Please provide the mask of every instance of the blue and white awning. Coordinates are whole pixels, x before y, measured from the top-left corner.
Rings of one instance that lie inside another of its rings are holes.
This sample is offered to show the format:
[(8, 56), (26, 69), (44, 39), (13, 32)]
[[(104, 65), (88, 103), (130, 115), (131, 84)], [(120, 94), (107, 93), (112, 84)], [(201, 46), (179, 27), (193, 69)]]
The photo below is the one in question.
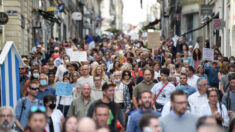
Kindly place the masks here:
[(20, 97), (20, 86), (19, 69), (19, 65), (24, 65), (24, 64), (19, 53), (16, 48), (13, 41), (8, 41), (10, 42), (7, 42), (0, 55), (0, 74), (1, 80), (0, 78), (1, 83), (0, 88), (1, 86), (1, 105), (4, 106), (10, 106), (15, 107), (17, 103), (17, 101)]

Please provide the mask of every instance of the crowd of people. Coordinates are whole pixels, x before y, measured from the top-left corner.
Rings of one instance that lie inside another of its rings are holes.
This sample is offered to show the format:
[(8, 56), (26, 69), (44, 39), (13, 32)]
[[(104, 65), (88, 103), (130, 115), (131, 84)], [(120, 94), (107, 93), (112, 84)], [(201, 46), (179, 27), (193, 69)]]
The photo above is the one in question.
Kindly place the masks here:
[[(14, 110), (10, 107), (0, 107), (0, 131), (7, 132), (114, 132), (190, 132), (235, 132), (235, 57), (224, 57), (216, 46), (210, 48), (214, 50), (214, 60), (203, 60), (202, 48), (209, 48), (206, 43), (204, 47), (196, 44), (194, 46), (189, 44), (186, 38), (169, 39), (161, 38), (161, 46), (154, 49), (149, 49), (147, 39), (142, 37), (138, 40), (131, 40), (130, 36), (123, 34), (115, 34), (117, 35), (99, 37), (87, 36), (83, 41), (76, 37), (61, 42), (57, 39), (51, 38), (47, 46), (42, 42), (36, 43), (29, 55), (22, 55), (25, 65), (19, 67), (20, 75), (20, 90), (22, 98), (19, 99)], [(68, 96), (57, 95), (59, 82), (73, 84), (72, 94)], [(68, 49), (75, 51), (86, 51), (87, 57), (86, 61), (71, 61), (71, 56)]]

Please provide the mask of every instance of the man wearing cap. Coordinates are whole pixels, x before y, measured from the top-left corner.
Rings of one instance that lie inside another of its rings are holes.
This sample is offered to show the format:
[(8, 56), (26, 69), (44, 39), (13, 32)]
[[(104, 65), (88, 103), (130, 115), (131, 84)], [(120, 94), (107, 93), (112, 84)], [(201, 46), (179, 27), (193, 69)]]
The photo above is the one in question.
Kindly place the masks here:
[(191, 57), (192, 57), (193, 53), (193, 46), (191, 45), (190, 44), (189, 49), (188, 56)]
[(208, 78), (208, 82), (210, 86), (217, 87), (218, 89), (219, 83), (218, 77), (219, 67), (216, 61), (213, 61), (212, 63), (212, 67), (209, 66), (208, 68), (205, 64), (204, 70), (205, 68), (205, 73), (207, 74)]
[(124, 125), (121, 111), (118, 104), (114, 103), (114, 89), (116, 85), (113, 83), (109, 81), (105, 83), (104, 83), (102, 87), (103, 94), (103, 98), (94, 102), (95, 103), (91, 104), (90, 108), (88, 110), (88, 115), (86, 115), (92, 118), (93, 116), (93, 115), (96, 105), (103, 104), (107, 105), (110, 109), (110, 118), (108, 123), (112, 128), (116, 128), (117, 121), (119, 120), (121, 123), (123, 127)]

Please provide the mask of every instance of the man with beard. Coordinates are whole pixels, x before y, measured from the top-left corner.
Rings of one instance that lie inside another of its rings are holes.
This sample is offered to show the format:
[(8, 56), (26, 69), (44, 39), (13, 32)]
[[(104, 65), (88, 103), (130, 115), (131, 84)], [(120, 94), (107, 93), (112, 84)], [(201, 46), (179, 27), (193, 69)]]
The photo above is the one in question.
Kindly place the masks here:
[(155, 112), (157, 111), (152, 110), (152, 94), (151, 92), (146, 90), (147, 91), (143, 91), (140, 95), (139, 103), (141, 104), (139, 109), (129, 117), (129, 120), (127, 126), (126, 132), (142, 132), (139, 126), (139, 120), (142, 116), (143, 114), (150, 113), (157, 115), (159, 118), (160, 114), (161, 113)]
[(91, 104), (88, 110), (88, 112), (87, 116), (92, 118), (93, 116), (94, 118), (95, 110), (96, 106), (100, 104), (103, 104), (108, 106), (110, 110), (109, 111), (110, 117), (108, 123), (109, 127), (112, 128), (116, 128), (116, 127), (119, 121), (123, 127), (124, 125), (122, 115), (123, 115), (118, 104), (114, 102), (114, 90), (116, 85), (110, 81), (104, 83), (102, 87), (103, 94), (103, 98), (98, 100)]
[(1, 107), (0, 110), (0, 132), (16, 132), (16, 131), (12, 129), (14, 124), (14, 113), (12, 108), (10, 107)]
[(34, 106), (38, 106), (42, 104), (42, 102), (36, 98), (38, 94), (39, 88), (39, 84), (35, 81), (30, 81), (30, 82), (27, 88), (28, 95), (27, 96), (22, 98), (18, 100), (15, 110), (16, 118), (15, 122), (16, 126), (16, 130), (19, 131), (23, 131), (27, 124), (27, 120), (30, 110), (31, 107)]
[(196, 127), (197, 117), (188, 112), (186, 112), (188, 103), (186, 93), (182, 90), (177, 89), (171, 93), (171, 107), (172, 109), (170, 113), (165, 116), (164, 116), (159, 119), (162, 129), (163, 132), (174, 132), (172, 131), (179, 132), (196, 132)]
[(149, 68), (145, 68), (143, 72), (144, 76), (144, 80), (138, 84), (134, 90), (133, 89), (133, 94), (132, 101), (135, 108), (138, 109), (137, 99), (138, 100), (140, 96), (140, 95), (142, 92), (143, 91), (151, 91), (151, 89), (152, 89), (154, 85), (153, 80), (154, 76), (154, 72), (153, 70)]

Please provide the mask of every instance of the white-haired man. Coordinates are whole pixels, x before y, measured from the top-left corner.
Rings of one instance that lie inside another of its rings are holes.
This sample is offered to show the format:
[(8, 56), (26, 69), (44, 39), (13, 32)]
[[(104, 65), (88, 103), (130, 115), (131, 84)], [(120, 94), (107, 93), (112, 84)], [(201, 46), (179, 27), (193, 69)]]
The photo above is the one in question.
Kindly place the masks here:
[(0, 132), (16, 132), (13, 128), (12, 130), (14, 123), (14, 112), (12, 108), (10, 107), (1, 107), (0, 110)]

